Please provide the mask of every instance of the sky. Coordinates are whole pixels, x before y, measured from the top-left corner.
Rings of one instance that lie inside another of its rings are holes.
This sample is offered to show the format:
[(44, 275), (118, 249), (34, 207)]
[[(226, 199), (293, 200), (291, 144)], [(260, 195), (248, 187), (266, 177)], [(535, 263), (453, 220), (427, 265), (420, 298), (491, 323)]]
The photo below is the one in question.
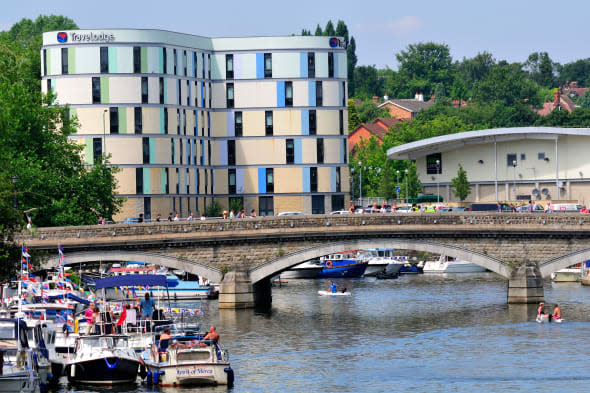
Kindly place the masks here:
[(262, 36), (300, 34), (302, 27), (314, 32), (318, 23), (324, 28), (328, 20), (344, 20), (356, 42), (358, 65), (374, 65), (378, 68), (398, 69), (395, 55), (412, 43), (431, 41), (448, 45), (454, 60), (472, 57), (483, 51), (491, 52), (497, 60), (524, 62), (531, 52), (546, 51), (554, 61), (564, 63), (590, 57), (590, 42), (587, 18), (590, 13), (590, 0), (571, 0), (565, 3), (545, 0), (494, 0), (490, 1), (472, 0), (441, 1), (437, 0), (407, 1), (391, 0), (355, 1), (343, 0), (336, 2), (313, 0), (299, 0), (292, 2), (276, 0), (207, 1), (201, 0), (103, 0), (81, 1), (0, 0), (0, 30), (6, 30), (23, 18), (35, 19), (39, 15), (53, 14), (66, 16), (74, 20), (80, 28), (153, 28), (211, 37)]

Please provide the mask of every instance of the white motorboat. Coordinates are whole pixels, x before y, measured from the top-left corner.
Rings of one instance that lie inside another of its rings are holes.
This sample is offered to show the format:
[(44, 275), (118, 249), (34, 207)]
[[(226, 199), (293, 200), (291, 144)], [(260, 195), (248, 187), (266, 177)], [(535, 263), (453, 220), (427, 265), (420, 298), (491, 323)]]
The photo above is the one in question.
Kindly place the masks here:
[(139, 359), (133, 349), (129, 348), (128, 337), (121, 335), (102, 335), (100, 336), (81, 336), (76, 339), (74, 353), (70, 360), (66, 363), (65, 372), (70, 383), (77, 383), (97, 385), (111, 385), (135, 382), (137, 377), (140, 364)]
[(487, 270), (485, 268), (467, 261), (455, 259), (456, 260), (449, 260), (446, 256), (442, 255), (439, 259), (435, 261), (428, 261), (424, 263), (423, 269), (423, 273), (475, 273), (484, 272)]
[(555, 272), (551, 273), (551, 278), (553, 282), (579, 282), (582, 277), (582, 269), (581, 264), (577, 264), (567, 268), (561, 269)]
[(387, 268), (392, 275), (398, 274), (403, 265), (393, 256), (394, 249), (384, 248), (379, 248), (377, 249), (365, 249), (360, 251), (359, 255), (363, 260), (368, 262), (367, 268), (365, 269), (364, 276), (375, 276), (380, 273), (381, 273)]
[(28, 343), (26, 325), (23, 320), (7, 318), (0, 318), (0, 365), (1, 369), (0, 382), (0, 392), (32, 392), (39, 389), (39, 376), (36, 370), (34, 354)]
[(280, 279), (296, 279), (317, 278), (319, 273), (324, 267), (319, 263), (319, 260), (311, 260), (295, 266), (290, 269), (285, 271), (280, 274)]

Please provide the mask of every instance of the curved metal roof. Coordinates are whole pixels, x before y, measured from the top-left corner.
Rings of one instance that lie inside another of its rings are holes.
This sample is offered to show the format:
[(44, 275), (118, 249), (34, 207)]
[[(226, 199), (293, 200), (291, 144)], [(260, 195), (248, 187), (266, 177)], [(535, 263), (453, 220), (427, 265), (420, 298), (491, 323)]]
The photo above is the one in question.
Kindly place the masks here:
[(453, 150), (464, 146), (471, 145), (530, 139), (544, 139), (555, 140), (560, 136), (567, 135), (590, 136), (590, 128), (570, 128), (548, 127), (516, 127), (512, 128), (502, 128), (463, 132), (425, 139), (391, 148), (387, 151), (387, 155), (390, 159), (399, 160), (413, 159), (425, 156), (429, 154)]

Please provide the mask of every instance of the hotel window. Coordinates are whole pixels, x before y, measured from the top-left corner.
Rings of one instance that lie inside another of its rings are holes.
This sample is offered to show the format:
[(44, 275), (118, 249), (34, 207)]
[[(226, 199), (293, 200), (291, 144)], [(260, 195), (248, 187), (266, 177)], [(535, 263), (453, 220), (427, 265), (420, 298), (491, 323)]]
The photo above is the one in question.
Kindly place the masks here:
[(165, 192), (167, 194), (169, 194), (169, 168), (165, 168), (165, 179), (166, 177)]
[(141, 80), (141, 102), (145, 104), (149, 103), (148, 102), (148, 78), (146, 77), (142, 77)]
[(103, 142), (101, 138), (93, 138), (93, 159), (95, 164), (102, 159), (102, 142)]
[(150, 153), (149, 138), (147, 137), (143, 137), (142, 140), (142, 146), (143, 164), (149, 164), (150, 162)]
[(228, 169), (228, 193), (231, 194), (236, 194), (236, 169)]
[(344, 195), (332, 195), (331, 199), (332, 201), (332, 208), (331, 206), (332, 211), (337, 211), (344, 210)]
[(315, 54), (312, 52), (308, 52), (307, 55), (308, 78), (315, 78)]
[(271, 196), (262, 196), (260, 197), (259, 198), (259, 209), (258, 207), (259, 216), (271, 216), (274, 214), (273, 197)]
[(336, 180), (335, 178), (336, 184), (336, 192), (341, 192), (341, 169), (342, 168), (338, 167), (336, 169)]
[[(46, 83), (47, 93), (48, 94), (52, 92), (52, 80), (50, 79), (46, 79)], [(96, 78), (92, 78), (93, 80), (93, 103), (97, 103), (95, 102), (94, 101), (94, 79)], [(99, 89), (98, 98), (98, 104), (100, 101), (100, 91)], [(98, 78), (97, 78), (95, 79), (100, 79)]]
[(202, 79), (205, 79), (205, 54), (203, 53), (201, 53), (202, 65)]
[(317, 192), (318, 186), (318, 171), (317, 167), (311, 167), (310, 170), (310, 192)]
[(208, 79), (211, 79), (211, 56), (209, 53), (207, 56), (208, 60), (207, 65), (207, 71)]
[(341, 154), (342, 152), (342, 156), (341, 160), (345, 165), (348, 161), (347, 144), (347, 138), (343, 138), (341, 144), (342, 142)]
[(180, 127), (181, 123), (180, 110), (178, 109), (176, 109), (176, 113), (177, 127), (177, 135), (180, 135)]
[(346, 82), (343, 81), (342, 84), (342, 106), (345, 107), (346, 107)]
[(179, 78), (177, 81), (177, 105), (181, 105), (181, 81)]
[(316, 93), (316, 105), (317, 107), (321, 107), (323, 104), (323, 95), (322, 82), (320, 81), (316, 81), (316, 87), (315, 85)]
[(175, 169), (176, 173), (176, 194), (180, 194), (180, 173), (179, 168), (177, 168)]
[(164, 108), (164, 134), (168, 134), (168, 116), (169, 118), (168, 108)]
[(208, 194), (208, 172), (206, 169), (204, 172), (204, 193), (207, 194)]
[(285, 106), (290, 107), (294, 106), (293, 105), (293, 86), (291, 81), (286, 81), (285, 84)]
[(47, 74), (47, 50), (45, 49), (43, 49), (43, 76), (46, 76)]
[(170, 163), (173, 164), (175, 164), (175, 142), (173, 138), (170, 139), (171, 153), (171, 159)]
[(207, 136), (210, 137), (211, 135), (211, 113), (209, 112), (207, 112)]
[(136, 168), (136, 194), (143, 194), (143, 168)]
[(274, 172), (272, 168), (267, 168), (265, 172), (266, 172), (266, 181), (265, 179), (266, 185), (266, 192), (269, 193), (273, 193), (274, 191)]
[(142, 108), (140, 107), (135, 107), (134, 110), (134, 130), (135, 134), (142, 134)]
[(289, 164), (293, 164), (294, 162), (294, 155), (295, 157), (294, 150), (294, 140), (292, 139), (286, 139), (286, 163)]
[(183, 62), (184, 76), (187, 76), (187, 53), (185, 49), (183, 52)]
[(312, 198), (312, 214), (325, 214), (324, 200), (325, 200), (324, 196), (322, 195), (313, 195)]
[(133, 47), (133, 72), (136, 73), (141, 73), (141, 48), (139, 47)]
[(264, 78), (272, 78), (272, 54), (270, 53), (264, 53)]
[(226, 57), (226, 79), (232, 79), (234, 78), (233, 63), (233, 55), (231, 54), (227, 54)]
[(237, 111), (239, 112), (235, 112), (234, 123), (234, 133), (236, 137), (241, 137), (243, 133), (242, 113), (241, 111)]
[[(210, 108), (212, 107), (211, 103), (212, 97), (212, 87), (211, 83), (208, 83), (208, 90), (207, 94), (208, 98), (208, 107)], [(232, 92), (233, 94), (233, 91)]]
[[(95, 104), (101, 103), (101, 95), (100, 82), (100, 78), (98, 77), (92, 77), (92, 103)], [(48, 92), (51, 90), (49, 85)]]
[(194, 84), (194, 107), (198, 107), (198, 82), (195, 81)]
[(64, 74), (68, 74), (68, 49), (66, 48), (62, 48), (61, 51), (61, 73)]
[(319, 137), (316, 141), (316, 155), (317, 163), (319, 164), (323, 164), (324, 162), (324, 139)]
[(161, 77), (159, 79), (159, 102), (160, 104), (164, 104), (164, 79), (165, 78)]
[(226, 90), (227, 108), (233, 108), (234, 106), (234, 87), (233, 83), (227, 83)]
[(310, 110), (309, 113), (309, 135), (316, 135), (317, 129), (317, 125), (316, 110)]
[(340, 110), (339, 113), (339, 131), (340, 135), (344, 135), (344, 117), (343, 110)]
[(235, 140), (228, 140), (227, 143), (227, 153), (228, 165), (231, 166), (235, 166), (236, 161), (235, 150)]
[(184, 108), (182, 111), (183, 115), (182, 117), (183, 131), (183, 135), (187, 136), (186, 135), (186, 122), (187, 124), (186, 117), (186, 111)]
[(271, 111), (265, 111), (265, 135), (268, 136), (272, 136), (273, 134), (273, 112)]
[(116, 107), (110, 107), (109, 110), (110, 130), (110, 134), (118, 134), (119, 132), (119, 127), (118, 108)]
[(184, 153), (184, 147), (183, 140), (181, 139), (178, 140), (179, 148), (179, 164), (182, 165), (183, 165)]
[(149, 197), (145, 197), (143, 198), (144, 204), (144, 208), (145, 218), (146, 220), (150, 220), (151, 218), (151, 198)]
[(177, 50), (175, 49), (173, 49), (173, 74), (176, 75), (177, 73)]
[(100, 72), (103, 73), (108, 73), (109, 71), (108, 47), (100, 47)]
[(190, 89), (190, 85), (189, 80), (186, 80), (186, 106), (190, 106), (190, 96), (191, 92)]
[(163, 47), (163, 73), (166, 74), (167, 72), (167, 51), (166, 47)]
[(333, 52), (329, 52), (328, 55), (328, 77), (333, 78), (334, 76), (334, 54)]

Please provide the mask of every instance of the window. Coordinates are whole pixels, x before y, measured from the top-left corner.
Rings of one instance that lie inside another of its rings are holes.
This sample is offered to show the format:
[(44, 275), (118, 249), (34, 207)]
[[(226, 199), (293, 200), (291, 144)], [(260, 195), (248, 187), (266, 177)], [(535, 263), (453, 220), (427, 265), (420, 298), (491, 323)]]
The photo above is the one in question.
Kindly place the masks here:
[(95, 164), (102, 159), (102, 142), (103, 142), (101, 138), (93, 138), (93, 159)]
[(521, 153), (520, 155), (520, 159), (521, 161), (526, 160), (526, 155), (525, 153)]
[(286, 139), (286, 163), (289, 164), (293, 164), (294, 162), (294, 140), (292, 139)]
[(139, 47), (133, 47), (133, 72), (136, 73), (141, 73), (141, 48)]
[(184, 147), (183, 140), (181, 139), (178, 140), (179, 150), (179, 164), (182, 165), (183, 165), (184, 154)]
[(149, 103), (148, 102), (148, 78), (146, 77), (142, 77), (141, 80), (141, 102), (145, 104)]
[(170, 163), (173, 164), (175, 163), (175, 142), (173, 138), (170, 139), (171, 153), (171, 158)]
[(265, 111), (265, 135), (268, 136), (272, 136), (273, 134), (273, 112), (271, 111)]
[(239, 112), (235, 112), (234, 123), (234, 133), (236, 137), (241, 137), (243, 133), (242, 113), (241, 111), (237, 111)]
[[(52, 86), (51, 79), (46, 79), (46, 83), (47, 91), (48, 94), (52, 92)], [(93, 103), (97, 103), (95, 102), (94, 101), (94, 77), (93, 79)], [(98, 95), (98, 102), (100, 102), (100, 92)], [(96, 78), (96, 79), (100, 79), (98, 78)], [(100, 88), (100, 85), (99, 86)]]
[(183, 52), (183, 66), (184, 76), (187, 76), (187, 53), (185, 49)]
[(168, 116), (169, 118), (168, 108), (164, 108), (164, 134), (168, 134)]
[(236, 165), (235, 148), (235, 140), (228, 140), (227, 143), (227, 151), (228, 165), (232, 166)]
[(43, 49), (43, 76), (46, 76), (47, 74), (47, 50), (45, 49)]
[(165, 78), (161, 77), (159, 79), (159, 102), (160, 104), (164, 104), (164, 79)]
[(68, 74), (68, 48), (62, 48), (61, 51), (61, 73), (64, 74)]
[(325, 199), (323, 195), (313, 195), (312, 198), (312, 214), (325, 214), (324, 199)]
[(186, 80), (186, 106), (190, 106), (190, 97), (191, 93), (189, 81), (190, 80)]
[(231, 54), (227, 54), (226, 57), (226, 79), (232, 79), (234, 78), (233, 63), (233, 55)]
[(323, 105), (323, 95), (322, 82), (320, 81), (316, 81), (316, 87), (315, 85), (316, 91), (316, 106), (320, 107), (321, 106)]
[(143, 194), (143, 168), (136, 168), (136, 194)]
[(231, 194), (235, 194), (236, 192), (236, 169), (228, 169), (228, 193)]
[(211, 56), (209, 53), (207, 56), (207, 71), (208, 79), (211, 79)]
[(539, 152), (538, 155), (538, 160), (544, 160), (546, 156), (544, 152)]
[(258, 210), (259, 212), (259, 216), (271, 216), (274, 214), (273, 197), (271, 196), (263, 196), (259, 197), (259, 206)]
[[(197, 58), (197, 53), (195, 52), (193, 52), (193, 75), (196, 79), (198, 75), (197, 66), (198, 65)], [(196, 82), (195, 83), (196, 85)], [(196, 107), (196, 104), (195, 105)]]
[(202, 79), (206, 78), (205, 77), (205, 54), (203, 53), (201, 53), (202, 65)]
[(316, 110), (310, 110), (309, 113), (309, 135), (316, 135), (317, 131), (317, 125)]
[(108, 47), (100, 47), (100, 72), (103, 73), (108, 73), (109, 71), (109, 64)]
[(307, 62), (308, 78), (315, 78), (315, 54), (312, 52), (308, 52), (307, 55)]
[(345, 107), (346, 107), (346, 82), (343, 81), (342, 84), (342, 106)]
[(177, 73), (177, 50), (175, 49), (173, 49), (173, 74), (176, 75)]
[(165, 192), (167, 194), (169, 194), (169, 168), (165, 168), (165, 175), (166, 179)]
[(514, 152), (514, 154), (510, 153), (512, 154), (507, 154), (507, 166), (511, 167), (512, 166), (516, 164), (517, 164), (516, 158), (517, 160), (517, 156)]
[(339, 113), (339, 131), (340, 135), (344, 135), (344, 121), (343, 110), (340, 110)]
[[(211, 165), (211, 153), (212, 151), (211, 146), (211, 142), (209, 139), (207, 142), (207, 164), (210, 165)], [(234, 145), (234, 153), (235, 151), (235, 143)]]
[(163, 73), (166, 74), (167, 74), (167, 48), (163, 47)]
[(265, 181), (266, 185), (266, 192), (269, 193), (273, 193), (274, 191), (274, 172), (273, 168), (267, 168), (265, 172), (266, 172), (266, 177)]
[(150, 153), (149, 138), (143, 136), (142, 141), (142, 146), (143, 160), (143, 164), (149, 164), (150, 162)]
[(198, 84), (195, 80), (194, 85), (194, 92), (195, 90), (194, 97), (194, 107), (198, 107)]
[(318, 164), (323, 164), (324, 162), (324, 139), (319, 137), (316, 141), (316, 160)]
[[(100, 78), (98, 77), (92, 77), (92, 103), (95, 104), (101, 103), (101, 97)], [(52, 89), (48, 89), (48, 93), (50, 90)]]
[(317, 167), (313, 167), (311, 168), (310, 169), (310, 192), (317, 192), (318, 186), (318, 171)]
[(226, 96), (227, 104), (227, 108), (233, 108), (234, 106), (234, 87), (233, 83), (227, 83), (226, 90)]
[(294, 106), (293, 105), (293, 89), (292, 82), (290, 81), (286, 81), (285, 84), (285, 106), (290, 107)]
[(436, 154), (431, 154), (426, 156), (427, 174), (441, 174), (442, 172), (442, 161), (441, 154), (439, 153), (434, 153)]
[(333, 78), (334, 76), (334, 54), (333, 52), (329, 52), (328, 55), (328, 76), (329, 78)]
[(264, 53), (264, 77), (267, 78), (272, 78), (272, 54), (270, 53)]
[(179, 78), (177, 81), (177, 104), (180, 105), (181, 105), (181, 81)]
[(180, 126), (181, 122), (180, 111), (179, 109), (176, 109), (177, 128), (177, 135), (180, 135)]
[(134, 110), (134, 130), (135, 134), (142, 134), (142, 108), (140, 107), (135, 107)]
[(336, 186), (336, 192), (341, 192), (341, 169), (342, 168), (338, 167), (336, 169), (336, 180), (335, 178)]
[(143, 199), (144, 203), (144, 207), (145, 219), (151, 219), (151, 198), (149, 197), (144, 197)]
[[(212, 88), (211, 83), (208, 83), (208, 90), (207, 94), (208, 100), (208, 107), (211, 108), (212, 96)], [(233, 88), (232, 90), (232, 97), (233, 95)], [(233, 103), (232, 106), (233, 108)], [(233, 84), (232, 85), (233, 87)]]
[(331, 199), (332, 205), (331, 209), (334, 211), (344, 210), (344, 195), (332, 195)]
[(183, 128), (183, 135), (187, 136), (186, 135), (186, 110), (184, 109), (182, 110), (183, 116), (182, 120)]
[(119, 132), (119, 127), (118, 108), (116, 107), (110, 107), (109, 110), (110, 130), (110, 134), (118, 134)]
[(177, 168), (175, 169), (176, 173), (176, 194), (180, 194), (180, 173), (179, 168)]

